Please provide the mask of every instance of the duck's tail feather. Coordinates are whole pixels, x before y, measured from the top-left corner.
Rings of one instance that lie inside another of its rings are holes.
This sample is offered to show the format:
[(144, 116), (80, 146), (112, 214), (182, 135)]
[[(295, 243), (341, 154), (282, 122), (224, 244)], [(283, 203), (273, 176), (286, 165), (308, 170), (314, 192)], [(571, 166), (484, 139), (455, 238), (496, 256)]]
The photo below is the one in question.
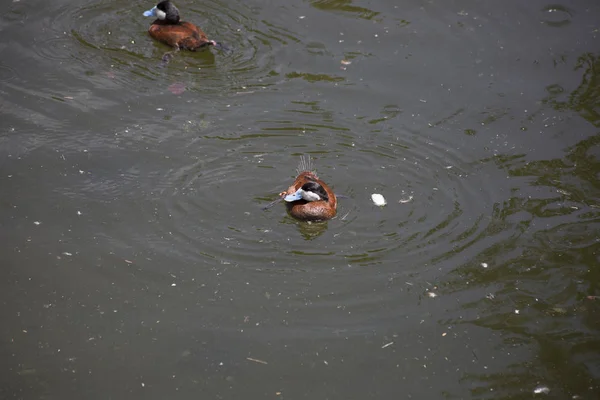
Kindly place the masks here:
[(316, 173), (313, 169), (312, 162), (309, 156), (308, 157), (302, 156), (300, 156), (300, 161), (297, 168), (297, 173), (298, 175), (302, 173), (303, 172), (310, 172), (316, 175)]

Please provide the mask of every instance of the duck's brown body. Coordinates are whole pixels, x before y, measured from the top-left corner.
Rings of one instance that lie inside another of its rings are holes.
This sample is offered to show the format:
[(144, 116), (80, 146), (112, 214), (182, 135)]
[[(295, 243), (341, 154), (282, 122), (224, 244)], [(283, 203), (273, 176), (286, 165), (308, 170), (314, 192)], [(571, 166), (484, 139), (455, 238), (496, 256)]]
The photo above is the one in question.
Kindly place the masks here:
[(208, 45), (217, 45), (215, 41), (209, 40), (207, 36), (202, 30), (192, 23), (181, 21), (178, 8), (169, 0), (164, 0), (148, 11), (144, 12), (144, 16), (153, 16), (157, 18), (151, 25), (148, 31), (150, 36), (157, 41), (164, 43), (178, 50), (196, 50), (204, 47)]
[(168, 21), (158, 19), (153, 22), (148, 31), (150, 36), (156, 40), (177, 49), (193, 51), (208, 45), (215, 45), (214, 41), (209, 40), (206, 34), (194, 24), (187, 22), (179, 22), (174, 24)]
[(319, 221), (328, 220), (336, 216), (337, 208), (337, 200), (335, 194), (324, 182), (320, 180), (314, 172), (308, 171), (304, 171), (299, 173), (294, 182), (286, 191), (280, 193), (281, 198), (294, 193), (304, 185), (309, 182), (315, 182), (322, 186), (327, 194), (328, 200), (313, 201), (299, 200), (286, 203), (287, 211), (294, 217), (300, 220), (309, 221)]

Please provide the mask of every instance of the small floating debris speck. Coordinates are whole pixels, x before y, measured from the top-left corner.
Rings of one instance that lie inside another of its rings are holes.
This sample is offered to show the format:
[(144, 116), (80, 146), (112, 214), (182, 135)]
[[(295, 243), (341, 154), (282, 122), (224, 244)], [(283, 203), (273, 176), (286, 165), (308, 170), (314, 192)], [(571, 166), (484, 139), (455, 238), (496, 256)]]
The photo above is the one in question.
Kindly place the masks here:
[(515, 314), (519, 314), (520, 312), (520, 310), (516, 309), (514, 310)]
[(536, 394), (547, 394), (551, 391), (550, 390), (548, 387), (544, 386), (539, 386), (535, 388), (533, 392)]
[(380, 206), (385, 206), (387, 203), (384, 197), (380, 194), (372, 194), (371, 197), (375, 205)]
[(390, 346), (394, 344), (394, 342), (390, 342), (386, 344), (381, 347), (383, 349)]
[(266, 365), (269, 363), (263, 360), (253, 358), (249, 357), (245, 358), (249, 361)]
[(408, 202), (412, 201), (413, 197), (414, 196), (410, 196), (406, 199), (400, 199), (398, 202), (402, 204), (408, 203)]
[(351, 61), (347, 60), (343, 60), (342, 59), (341, 64), (346, 65), (350, 65), (351, 63)]
[(434, 298), (438, 296), (436, 293), (432, 292), (427, 292), (427, 296), (431, 298)]
[(36, 225), (40, 225), (42, 223), (38, 221), (34, 221), (35, 226)]
[(480, 267), (487, 268), (488, 268), (488, 264), (484, 262), (483, 261), (480, 265), (482, 266)]

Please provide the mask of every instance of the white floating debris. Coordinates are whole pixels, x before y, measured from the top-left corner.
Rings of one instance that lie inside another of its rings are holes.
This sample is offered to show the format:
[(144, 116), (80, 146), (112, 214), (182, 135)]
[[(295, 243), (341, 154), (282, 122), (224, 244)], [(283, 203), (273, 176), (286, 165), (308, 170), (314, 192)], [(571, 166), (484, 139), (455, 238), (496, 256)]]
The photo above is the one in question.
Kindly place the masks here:
[(551, 391), (550, 390), (548, 387), (544, 386), (539, 386), (535, 388), (533, 392), (536, 394), (547, 394)]
[(482, 266), (480, 267), (487, 268), (488, 268), (488, 264), (484, 262), (483, 261), (480, 265)]
[(434, 298), (438, 296), (436, 293), (432, 292), (427, 292), (427, 296), (431, 298)]
[(408, 202), (412, 201), (413, 197), (414, 196), (410, 196), (406, 199), (400, 199), (398, 202), (402, 204), (408, 203)]
[(38, 221), (34, 221), (35, 226), (36, 225), (40, 225), (40, 222)]
[(68, 256), (72, 256), (72, 253), (68, 252), (64, 252), (61, 254)]
[(81, 211), (77, 211), (77, 215), (80, 215), (78, 216), (82, 215)]
[(375, 205), (380, 206), (385, 206), (387, 203), (384, 197), (380, 194), (372, 194), (371, 197)]
[(246, 359), (250, 361), (266, 365), (268, 365), (268, 361), (267, 363), (266, 361), (254, 358), (247, 357)]
[(172, 283), (171, 286), (174, 287), (176, 286), (176, 283)]
[(520, 312), (520, 310), (516, 309), (514, 310), (515, 314), (519, 314)]
[(394, 344), (394, 342), (390, 342), (386, 344), (384, 344), (381, 348), (383, 349), (390, 346)]

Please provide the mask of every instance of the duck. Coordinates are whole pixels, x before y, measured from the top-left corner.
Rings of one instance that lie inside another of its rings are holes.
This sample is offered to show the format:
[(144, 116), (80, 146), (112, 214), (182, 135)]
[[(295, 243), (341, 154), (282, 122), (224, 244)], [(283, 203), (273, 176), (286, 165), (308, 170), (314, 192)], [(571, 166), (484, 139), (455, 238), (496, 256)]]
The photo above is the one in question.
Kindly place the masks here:
[(285, 201), (286, 207), (290, 215), (298, 220), (314, 222), (328, 220), (336, 216), (337, 210), (337, 200), (336, 196), (326, 183), (322, 181), (311, 167), (309, 159), (308, 163), (303, 156), (297, 170), (298, 174), (293, 183), (288, 189), (279, 193), (280, 198)]
[[(211, 46), (224, 47), (213, 40), (209, 40), (206, 34), (197, 26), (189, 22), (184, 22), (180, 20), (179, 10), (171, 1), (167, 0), (160, 2), (151, 9), (144, 12), (143, 15), (147, 17), (157, 17), (150, 26), (148, 32), (152, 38), (175, 49), (175, 51), (182, 50), (196, 51)], [(171, 57), (171, 53), (166, 53), (162, 60), (167, 62)]]

